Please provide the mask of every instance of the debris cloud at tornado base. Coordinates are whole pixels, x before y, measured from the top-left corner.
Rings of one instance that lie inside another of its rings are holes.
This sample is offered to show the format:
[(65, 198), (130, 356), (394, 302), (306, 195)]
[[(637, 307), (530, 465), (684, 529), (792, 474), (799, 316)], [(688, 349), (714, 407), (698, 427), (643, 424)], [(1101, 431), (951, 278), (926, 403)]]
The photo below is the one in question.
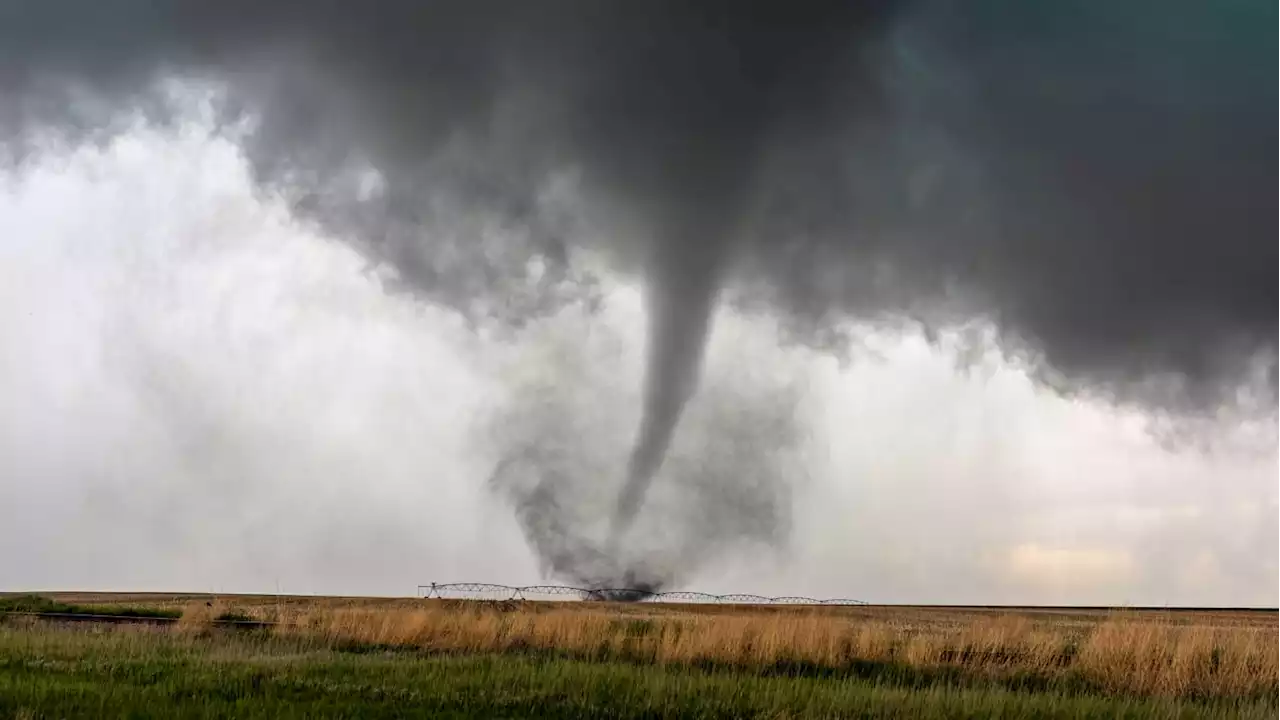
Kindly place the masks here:
[[(648, 356), (630, 436), (599, 468), (546, 454), (551, 437), (509, 447), (494, 485), (525, 488), (512, 474), (534, 474), (533, 489), (512, 494), (530, 543), (553, 574), (598, 583), (649, 582), (635, 566), (621, 567), (608, 539), (636, 522), (655, 476), (683, 477), (670, 465), (689, 426), (685, 404), (699, 399), (705, 346), (718, 302), (769, 308), (800, 341), (823, 345), (846, 317), (909, 316), (934, 325), (974, 316), (991, 317), (1008, 345), (1032, 356), (1041, 379), (1064, 391), (1093, 393), (1173, 414), (1212, 412), (1259, 361), (1275, 386), (1277, 248), (1271, 241), (1275, 91), (1269, 72), (1275, 5), (1078, 1), (1046, 6), (947, 1), (758, 3), (553, 0), (535, 4), (496, 0), (322, 4), (295, 1), (151, 4), (59, 0), (14, 3), (0, 13), (0, 122), (13, 157), (39, 151), (41, 127), (93, 137), (118, 131), (131, 108), (163, 118), (156, 79), (193, 76), (223, 83), (225, 117), (252, 119), (238, 132), (262, 184), (398, 273), (400, 286), (484, 324), (512, 328), (580, 304), (592, 291), (575, 259), (586, 250), (615, 270), (645, 279)], [(594, 545), (574, 540), (565, 499), (608, 488), (616, 499), (587, 513), (610, 521)], [(749, 490), (724, 474), (725, 508), (743, 507)], [(376, 184), (353, 181), (361, 166), (376, 174)], [(730, 405), (747, 387), (715, 395)], [(571, 177), (570, 203), (555, 193)]]
[[(721, 311), (721, 331), (707, 349), (705, 382), (686, 408), (679, 428), (627, 533), (618, 534), (614, 511), (630, 477), (620, 472), (641, 414), (641, 334), (621, 329), (639, 330), (642, 306), (637, 298), (633, 306), (606, 306), (594, 315), (573, 307), (527, 330), (509, 359), (508, 396), (479, 427), (481, 450), (503, 456), (488, 483), (510, 506), (547, 574), (590, 588), (630, 588), (655, 592), (687, 580), (716, 563), (749, 554), (759, 561), (782, 557), (791, 536), (793, 504), (806, 487), (807, 457), (819, 440), (807, 430), (813, 402), (797, 369), (808, 356), (769, 346), (767, 339), (743, 337), (748, 326), (759, 332), (760, 321)], [(753, 364), (743, 364), (737, 354), (745, 345), (755, 348)], [(633, 413), (618, 413), (620, 407), (633, 408)]]

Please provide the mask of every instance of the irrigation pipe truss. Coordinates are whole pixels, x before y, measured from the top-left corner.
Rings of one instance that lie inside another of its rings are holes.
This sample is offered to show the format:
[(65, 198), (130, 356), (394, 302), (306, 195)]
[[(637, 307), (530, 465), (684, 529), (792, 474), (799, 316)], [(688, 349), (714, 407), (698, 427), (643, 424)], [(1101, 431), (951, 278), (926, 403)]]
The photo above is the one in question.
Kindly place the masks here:
[(615, 600), (659, 602), (751, 604), (832, 605), (866, 605), (864, 601), (844, 598), (822, 599), (798, 596), (769, 597), (751, 594), (729, 594), (719, 595), (694, 591), (654, 592), (642, 589), (626, 588), (583, 588), (554, 585), (514, 586), (486, 583), (432, 583), (418, 586), (418, 596), (424, 598), (511, 600)]

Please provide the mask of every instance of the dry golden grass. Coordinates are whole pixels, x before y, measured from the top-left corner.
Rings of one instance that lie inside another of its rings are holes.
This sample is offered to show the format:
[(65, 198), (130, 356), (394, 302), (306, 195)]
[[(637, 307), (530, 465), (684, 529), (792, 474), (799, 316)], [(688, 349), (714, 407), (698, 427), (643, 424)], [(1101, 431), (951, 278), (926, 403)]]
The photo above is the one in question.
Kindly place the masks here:
[(200, 600), (190, 600), (182, 605), (182, 614), (175, 625), (175, 629), (186, 632), (200, 632), (212, 628), (216, 618), (228, 611), (230, 606), (223, 600), (204, 601)]
[[(710, 664), (760, 668), (780, 665), (841, 670), (871, 663), (913, 670), (957, 671), (968, 677), (1004, 678), (1029, 676), (1051, 680), (1078, 680), (1111, 693), (1181, 697), (1274, 696), (1280, 688), (1277, 613), (1260, 611), (1128, 611), (953, 608), (720, 606), (647, 604), (486, 602), (242, 596), (214, 600), (129, 596), (111, 598), (119, 602), (184, 608), (182, 628), (208, 628), (213, 618), (227, 611), (277, 623), (274, 632), (326, 642), (405, 646), (448, 652), (498, 652), (536, 650), (668, 664)], [(107, 597), (69, 597), (62, 600), (103, 602)]]
[(625, 615), (603, 606), (577, 605), (554, 609), (435, 603), (408, 607), (292, 607), (278, 615), (275, 607), (259, 606), (255, 616), (280, 622), (275, 631), (337, 642), (417, 647), (454, 652), (500, 652), (529, 649), (673, 664), (705, 663), (749, 667), (788, 665), (841, 669), (863, 662), (893, 663), (919, 669), (955, 668), (971, 675), (998, 678), (1027, 673), (1051, 679), (1078, 678), (1112, 693), (1185, 697), (1218, 697), (1275, 694), (1280, 673), (1276, 624), (1244, 623), (1217, 625), (1176, 622), (1165, 617), (1118, 614), (1083, 625), (1013, 614), (993, 614), (951, 623), (916, 624), (866, 620), (803, 610), (709, 614), (673, 612)]

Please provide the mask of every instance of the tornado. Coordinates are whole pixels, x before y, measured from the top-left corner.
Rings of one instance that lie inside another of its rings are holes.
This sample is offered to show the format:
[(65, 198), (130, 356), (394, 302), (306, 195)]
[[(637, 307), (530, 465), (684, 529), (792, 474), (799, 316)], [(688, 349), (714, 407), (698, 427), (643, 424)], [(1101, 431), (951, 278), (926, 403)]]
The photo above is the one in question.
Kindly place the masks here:
[[(720, 511), (719, 537), (755, 532), (762, 542), (781, 543), (785, 492), (755, 496), (742, 478), (780, 446), (764, 432), (740, 440), (757, 454), (717, 473), (669, 462), (672, 447), (711, 447), (727, 429), (693, 433), (696, 403), (716, 382), (701, 369), (717, 303), (734, 299), (769, 313), (802, 343), (821, 348), (850, 321), (891, 317), (941, 329), (951, 318), (992, 320), (1007, 351), (1026, 358), (1032, 377), (1055, 393), (1088, 395), (1192, 421), (1231, 405), (1259, 367), (1268, 383), (1259, 404), (1275, 416), (1277, 247), (1273, 236), (1277, 88), (1271, 71), (1277, 3), (1074, 0), (1048, 4), (974, 0), (649, 0), (384, 0), (380, 2), (15, 0), (0, 8), (0, 164), (64, 144), (108, 139), (145, 120), (172, 125), (169, 89), (212, 83), (220, 89), (209, 109), (242, 148), (262, 189), (395, 275), (393, 290), (457, 312), (471, 327), (516, 332), (595, 292), (584, 256), (644, 288), (647, 316), (639, 426), (602, 459), (585, 436), (587, 406), (535, 411), (550, 391), (511, 402), (518, 432), (493, 457), (524, 457), (490, 483), (512, 497), (527, 538), (549, 573), (597, 584), (634, 578), (635, 542), (600, 551), (642, 525), (668, 537), (689, 528), (685, 558), (707, 539), (692, 530)], [(759, 427), (773, 429), (786, 404), (762, 398), (733, 408), (760, 406)], [(678, 501), (659, 515), (654, 482), (668, 483)], [(361, 163), (376, 171), (380, 193), (360, 192)], [(555, 380), (563, 388), (584, 388), (580, 365)], [(576, 178), (571, 200), (551, 202), (563, 177)], [(776, 490), (791, 478), (789, 466), (769, 481)], [(697, 510), (687, 525), (669, 514)]]
[(685, 245), (676, 243), (661, 246), (661, 255), (654, 260), (647, 292), (648, 324), (646, 374), (644, 381), (642, 417), (616, 507), (611, 542), (616, 543), (628, 530), (643, 502), (646, 491), (660, 468), (680, 420), (683, 408), (697, 388), (718, 287), (718, 276), (723, 259), (725, 241), (712, 239), (700, 244)]

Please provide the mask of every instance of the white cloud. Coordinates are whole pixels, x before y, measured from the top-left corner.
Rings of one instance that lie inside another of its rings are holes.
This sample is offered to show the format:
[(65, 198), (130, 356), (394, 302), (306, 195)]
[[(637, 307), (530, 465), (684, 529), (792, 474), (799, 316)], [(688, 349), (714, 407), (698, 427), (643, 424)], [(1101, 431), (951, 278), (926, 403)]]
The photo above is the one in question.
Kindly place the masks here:
[(1027, 543), (1012, 547), (1002, 561), (1004, 566), (1002, 570), (1014, 583), (1026, 586), (1048, 602), (1071, 603), (1088, 602), (1090, 596), (1101, 599), (1100, 604), (1125, 604), (1125, 599), (1112, 596), (1116, 588), (1130, 586), (1135, 568), (1133, 559), (1129, 553), (1121, 550), (1094, 548), (1052, 548), (1033, 543)]

